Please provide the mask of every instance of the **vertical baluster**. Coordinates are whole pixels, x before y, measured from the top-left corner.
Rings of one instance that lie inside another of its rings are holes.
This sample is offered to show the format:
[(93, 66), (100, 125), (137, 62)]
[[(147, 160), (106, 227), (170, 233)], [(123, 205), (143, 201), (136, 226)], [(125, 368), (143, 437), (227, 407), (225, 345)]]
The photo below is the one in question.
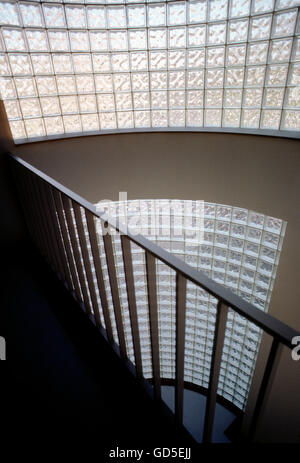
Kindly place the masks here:
[(212, 436), (215, 411), (217, 395), (217, 391), (221, 361), (223, 347), (225, 334), (226, 323), (227, 319), (228, 307), (219, 300), (217, 307), (217, 311), (213, 347), (211, 363), (209, 384), (205, 415), (203, 438), (203, 442), (207, 443), (211, 442)]
[(130, 243), (129, 238), (123, 235), (122, 234), (121, 239), (124, 267), (129, 309), (130, 315), (131, 326), (135, 360), (137, 378), (141, 379), (143, 374), (142, 371), (142, 364), (140, 343), (139, 328), (138, 323), (136, 302), (134, 282), (133, 272), (132, 257)]
[(155, 258), (150, 252), (146, 251), (146, 274), (147, 278), (148, 298), (149, 308), (150, 330), (151, 339), (152, 361), (153, 378), (154, 386), (154, 395), (157, 400), (161, 398), (160, 370), (159, 342), (158, 323), (157, 289), (156, 278)]
[(89, 315), (91, 312), (89, 297), (86, 284), (84, 272), (82, 264), (80, 252), (76, 234), (74, 226), (73, 219), (70, 207), (70, 199), (64, 194), (62, 194), (62, 200), (70, 238), (72, 246), (73, 253), (78, 275), (85, 309)]
[(185, 327), (186, 305), (186, 279), (181, 274), (177, 273), (176, 276), (176, 365), (175, 388), (175, 418), (177, 422), (181, 424), (183, 419), (184, 384), (184, 362), (185, 340)]
[(93, 311), (97, 325), (100, 327), (101, 326), (101, 322), (98, 303), (93, 277), (93, 274), (88, 250), (86, 237), (82, 219), (81, 210), (79, 205), (73, 201), (72, 202), (75, 218), (79, 239), (83, 260), (83, 262), (87, 279), (89, 291), (92, 303)]
[(282, 346), (277, 339), (274, 338), (271, 347), (267, 362), (262, 381), (260, 387), (254, 410), (253, 415), (251, 421), (249, 432), (249, 439), (252, 440), (254, 439), (257, 426), (262, 410), (264, 406), (265, 397), (269, 395), (268, 393), (271, 389), (275, 374), (276, 369), (279, 362), (280, 357), (282, 349)]
[(120, 300), (119, 296), (117, 278), (116, 273), (116, 269), (111, 236), (109, 233), (105, 233), (108, 231), (105, 226), (107, 224), (103, 224), (103, 237), (106, 259), (109, 277), (114, 310), (119, 342), (121, 357), (124, 361), (127, 357), (125, 337), (122, 318)]
[(58, 215), (58, 219), (60, 224), (63, 239), (66, 252), (71, 273), (76, 297), (79, 302), (83, 302), (77, 273), (72, 252), (72, 249), (70, 245), (68, 231), (65, 221), (65, 218), (63, 212), (63, 208), (60, 191), (53, 189), (53, 195)]
[(85, 209), (85, 214), (88, 228), (91, 247), (96, 275), (103, 313), (107, 335), (109, 342), (112, 343), (113, 341), (113, 336), (110, 317), (107, 299), (106, 294), (106, 290), (103, 276), (101, 260), (100, 255), (94, 218), (93, 214), (89, 211)]

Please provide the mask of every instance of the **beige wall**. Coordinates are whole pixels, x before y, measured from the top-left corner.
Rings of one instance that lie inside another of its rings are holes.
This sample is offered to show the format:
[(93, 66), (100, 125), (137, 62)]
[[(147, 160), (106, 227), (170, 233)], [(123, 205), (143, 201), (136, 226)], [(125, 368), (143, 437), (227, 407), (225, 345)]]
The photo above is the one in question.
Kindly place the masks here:
[[(286, 220), (288, 225), (277, 278), (269, 312), (300, 331), (300, 281), (300, 142), (296, 140), (258, 136), (208, 133), (141, 133), (87, 137), (30, 144), (16, 147), (14, 152), (68, 187), (92, 202), (106, 199), (117, 200), (119, 191), (128, 191), (128, 198), (174, 198), (199, 199), (243, 207)], [(300, 362), (291, 362), (288, 355), (283, 355), (279, 370), (265, 414), (265, 419), (257, 438), (266, 440), (270, 438), (266, 429), (268, 416), (272, 418), (272, 433), (275, 440), (300, 440), (300, 402), (299, 398), (300, 384)]]

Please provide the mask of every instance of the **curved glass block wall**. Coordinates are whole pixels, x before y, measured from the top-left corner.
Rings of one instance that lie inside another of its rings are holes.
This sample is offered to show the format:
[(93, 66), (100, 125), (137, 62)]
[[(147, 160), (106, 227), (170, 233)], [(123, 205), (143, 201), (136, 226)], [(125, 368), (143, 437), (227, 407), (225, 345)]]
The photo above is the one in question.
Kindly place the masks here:
[[(134, 233), (140, 233), (230, 289), (263, 311), (268, 310), (283, 241), (286, 225), (282, 220), (244, 209), (200, 201), (166, 200), (134, 200), (98, 204), (112, 217), (118, 217), (121, 222), (128, 224), (129, 230)], [(260, 341), (260, 331), (257, 327), (229, 309), (218, 392), (241, 409), (245, 407)], [(216, 310), (216, 300), (203, 290), (188, 281), (187, 291), (185, 354), (184, 380), (208, 388), (209, 376)], [(175, 272), (157, 260), (157, 277), (161, 378), (175, 378)], [(143, 373), (146, 378), (152, 378), (152, 371), (145, 260), (145, 252), (131, 242), (133, 257), (134, 277), (141, 345)], [(130, 360), (134, 363), (134, 356), (120, 237), (117, 233), (113, 241), (126, 342)], [(104, 272), (111, 319), (113, 320), (113, 308), (101, 229), (99, 227), (99, 245)], [(118, 342), (116, 326), (113, 325), (114, 340)]]
[(108, 130), (153, 128), (216, 127), (300, 131), (300, 37), (299, 0), (202, 0), (180, 1), (134, 0), (54, 0), (20, 1), (8, 0), (0, 2), (0, 93), (5, 105), (14, 139), (21, 139), (96, 131), (100, 133)]

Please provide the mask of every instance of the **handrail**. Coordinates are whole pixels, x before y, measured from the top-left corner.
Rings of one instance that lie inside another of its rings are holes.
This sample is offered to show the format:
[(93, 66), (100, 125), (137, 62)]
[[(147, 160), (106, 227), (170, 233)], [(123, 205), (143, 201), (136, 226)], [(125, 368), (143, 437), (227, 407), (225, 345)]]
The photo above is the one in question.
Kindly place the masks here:
[(28, 169), (74, 201), (97, 217), (122, 234), (127, 235), (130, 240), (144, 249), (192, 282), (199, 286), (244, 317), (258, 326), (272, 336), (277, 338), (280, 342), (292, 350), (295, 346), (291, 343), (293, 338), (300, 335), (299, 332), (269, 314), (264, 312), (234, 293), (229, 289), (216, 282), (207, 276), (204, 272), (195, 269), (174, 255), (160, 247), (143, 236), (139, 234), (133, 234), (128, 231), (123, 224), (116, 219), (110, 217), (106, 214), (98, 211), (95, 206), (79, 195), (72, 191), (16, 155), (10, 154), (11, 158)]

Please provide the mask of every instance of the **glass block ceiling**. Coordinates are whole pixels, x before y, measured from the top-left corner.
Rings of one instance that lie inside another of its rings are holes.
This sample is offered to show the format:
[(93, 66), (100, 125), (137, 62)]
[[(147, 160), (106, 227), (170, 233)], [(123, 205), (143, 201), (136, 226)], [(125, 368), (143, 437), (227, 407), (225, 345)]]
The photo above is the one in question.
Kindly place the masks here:
[[(200, 201), (166, 200), (132, 200), (99, 204), (99, 208), (105, 211), (108, 215), (128, 224), (131, 231), (135, 230), (154, 242), (233, 291), (262, 310), (268, 311), (287, 222), (245, 209)], [(257, 327), (229, 309), (226, 334), (223, 352), (218, 393), (243, 410), (245, 406), (252, 378), (261, 334)], [(191, 282), (187, 282), (184, 380), (208, 388), (216, 311), (216, 299)], [(175, 337), (176, 289), (175, 272), (158, 260), (156, 262), (161, 378), (175, 378)], [(145, 260), (145, 252), (135, 244), (131, 243), (134, 274), (134, 279), (141, 344), (143, 373), (146, 378), (152, 378), (152, 371)], [(120, 237), (115, 234), (113, 242), (124, 328), (129, 358), (134, 364), (134, 356)], [(114, 321), (114, 314), (100, 223), (98, 218), (99, 244), (113, 329), (114, 339), (118, 343), (117, 331)], [(190, 232), (198, 228), (199, 224), (203, 232), (199, 236)], [(102, 322), (105, 327), (104, 318), (101, 313)]]
[(184, 1), (131, 0), (15, 1), (0, 1), (0, 92), (5, 105), (14, 139), (19, 139), (96, 131), (142, 128), (181, 128), (214, 127), (300, 131), (300, 36), (299, 0), (206, 0)]

